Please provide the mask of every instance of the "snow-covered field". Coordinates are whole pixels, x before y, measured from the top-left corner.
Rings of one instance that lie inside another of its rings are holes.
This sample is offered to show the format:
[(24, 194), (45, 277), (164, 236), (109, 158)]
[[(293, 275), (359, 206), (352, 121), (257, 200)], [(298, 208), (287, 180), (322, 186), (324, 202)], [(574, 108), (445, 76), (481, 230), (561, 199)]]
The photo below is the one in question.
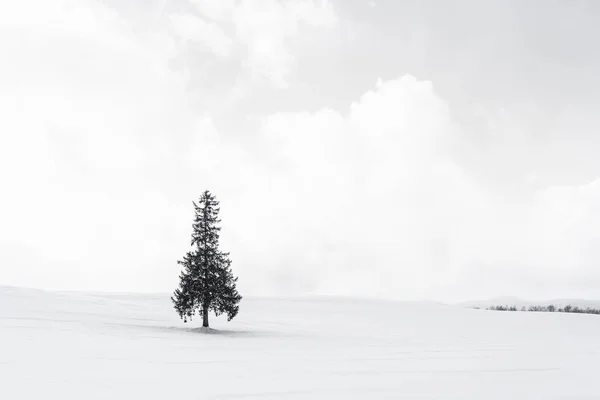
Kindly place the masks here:
[(333, 399), (476, 399), (480, 400), (563, 399), (600, 399), (600, 316), (546, 313), (496, 312), (460, 308), (429, 303), (410, 303), (341, 299), (244, 299), (239, 317), (230, 323), (212, 318), (213, 327), (219, 330), (209, 335), (192, 330), (200, 321), (184, 325), (172, 310), (168, 295), (100, 295), (77, 293), (57, 293), (15, 288), (0, 288), (0, 399), (8, 399)]

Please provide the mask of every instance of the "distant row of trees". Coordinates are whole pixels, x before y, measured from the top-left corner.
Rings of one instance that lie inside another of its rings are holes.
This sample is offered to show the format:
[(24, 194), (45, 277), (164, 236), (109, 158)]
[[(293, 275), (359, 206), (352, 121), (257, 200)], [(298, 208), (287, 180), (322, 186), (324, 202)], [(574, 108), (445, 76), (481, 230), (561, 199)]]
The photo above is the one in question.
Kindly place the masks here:
[(591, 308), (589, 307), (585, 308), (581, 308), (576, 306), (567, 305), (563, 307), (557, 307), (553, 305), (541, 306), (539, 305), (526, 307), (524, 306), (519, 309), (515, 306), (501, 305), (493, 306), (486, 308), (487, 310), (504, 311), (518, 311), (541, 312), (553, 312), (572, 313), (591, 314), (595, 314), (600, 315), (600, 309)]

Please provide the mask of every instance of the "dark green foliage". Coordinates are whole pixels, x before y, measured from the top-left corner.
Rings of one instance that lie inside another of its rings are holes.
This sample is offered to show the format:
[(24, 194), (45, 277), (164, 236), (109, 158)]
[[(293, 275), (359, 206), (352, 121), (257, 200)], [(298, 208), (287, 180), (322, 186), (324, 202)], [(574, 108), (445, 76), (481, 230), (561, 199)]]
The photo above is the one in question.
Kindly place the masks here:
[(195, 216), (191, 244), (193, 248), (177, 263), (184, 268), (180, 274), (180, 284), (171, 298), (175, 309), (185, 323), (193, 317), (198, 312), (203, 318), (203, 326), (208, 328), (208, 314), (211, 310), (217, 315), (226, 314), (229, 320), (233, 319), (239, 311), (239, 303), (242, 298), (237, 291), (236, 286), (237, 279), (232, 272), (229, 254), (219, 251), (219, 235), (220, 229), (218, 216), (219, 210), (219, 203), (209, 191), (205, 191), (196, 205), (194, 201)]

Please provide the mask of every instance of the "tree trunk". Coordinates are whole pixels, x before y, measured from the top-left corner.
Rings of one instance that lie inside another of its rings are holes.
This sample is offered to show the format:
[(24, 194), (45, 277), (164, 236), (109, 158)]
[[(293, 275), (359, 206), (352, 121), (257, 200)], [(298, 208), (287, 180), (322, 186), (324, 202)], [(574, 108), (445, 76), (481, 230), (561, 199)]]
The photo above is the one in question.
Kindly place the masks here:
[(203, 327), (209, 328), (208, 313), (208, 306), (204, 306), (202, 311), (203, 313)]

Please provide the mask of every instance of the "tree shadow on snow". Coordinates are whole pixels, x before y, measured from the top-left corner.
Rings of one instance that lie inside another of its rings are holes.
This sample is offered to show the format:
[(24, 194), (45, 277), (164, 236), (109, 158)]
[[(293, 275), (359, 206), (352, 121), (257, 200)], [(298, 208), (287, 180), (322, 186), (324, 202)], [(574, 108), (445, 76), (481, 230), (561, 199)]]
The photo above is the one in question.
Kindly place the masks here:
[(156, 330), (160, 330), (166, 332), (175, 332), (200, 335), (206, 335), (218, 337), (259, 337), (280, 336), (276, 333), (263, 331), (245, 330), (231, 330), (210, 328), (198, 327), (179, 327), (173, 326), (169, 327), (163, 326), (164, 327), (155, 326), (153, 327), (147, 327)]
[(157, 333), (162, 332), (163, 334), (172, 333), (194, 334), (199, 335), (206, 335), (218, 337), (268, 337), (283, 336), (285, 335), (279, 332), (275, 332), (252, 330), (233, 330), (198, 327), (167, 326), (136, 324), (121, 324), (107, 324), (110, 325), (117, 325), (126, 328), (133, 329), (139, 331), (145, 331), (148, 333), (152, 332)]
[(171, 329), (175, 329), (180, 331), (194, 334), (215, 336), (230, 337), (265, 337), (282, 336), (282, 334), (277, 332), (260, 331), (252, 330), (236, 330), (220, 329), (200, 327), (192, 328), (174, 327)]
[(256, 336), (260, 333), (246, 330), (228, 330), (209, 328), (199, 327), (201, 328), (188, 328), (189, 331), (195, 333), (213, 335), (236, 336)]

